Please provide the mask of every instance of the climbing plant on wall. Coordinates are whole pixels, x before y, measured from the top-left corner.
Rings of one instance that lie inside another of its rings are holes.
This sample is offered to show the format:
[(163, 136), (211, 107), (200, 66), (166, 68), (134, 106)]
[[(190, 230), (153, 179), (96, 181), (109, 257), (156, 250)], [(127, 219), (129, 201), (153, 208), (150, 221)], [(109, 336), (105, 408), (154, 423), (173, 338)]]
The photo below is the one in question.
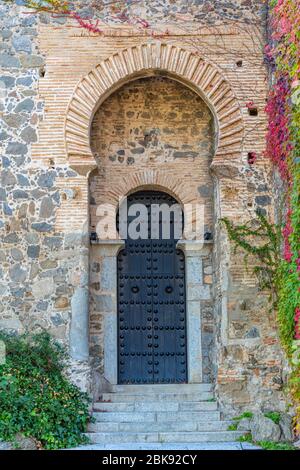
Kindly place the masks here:
[[(266, 48), (266, 57), (272, 69), (273, 83), (266, 109), (269, 118), (266, 155), (276, 166), (285, 185), (285, 220), (282, 232), (283, 238), (283, 258), (279, 266), (278, 309), (278, 314), (281, 338), (289, 357), (294, 354), (292, 361), (294, 369), (291, 380), (291, 389), (297, 402), (300, 403), (300, 363), (296, 358), (300, 345), (300, 14), (299, 3), (294, 0), (272, 0), (270, 7), (270, 40)], [(298, 421), (296, 430), (300, 433), (300, 404), (297, 408)]]
[(270, 68), (271, 85), (266, 110), (268, 117), (268, 126), (265, 155), (272, 161), (283, 183), (283, 221), (280, 238), (276, 239), (278, 231), (262, 216), (258, 214), (258, 218), (244, 225), (234, 226), (230, 220), (226, 219), (221, 220), (226, 226), (230, 240), (238, 247), (243, 249), (247, 256), (252, 255), (260, 263), (253, 269), (256, 274), (264, 274), (268, 282), (260, 286), (269, 288), (276, 294), (272, 296), (274, 306), (278, 312), (278, 323), (281, 340), (293, 370), (288, 384), (296, 404), (296, 432), (300, 435), (300, 12), (299, 3), (294, 0), (271, 0), (270, 5), (269, 30), (269, 42), (265, 48), (266, 61)]
[(300, 179), (300, 129), (299, 125), (300, 119), (300, 14), (299, 5), (293, 0), (273, 0), (271, 7), (270, 29), (271, 29), (270, 43), (266, 48), (267, 57), (273, 70), (274, 85), (272, 89), (266, 109), (269, 119), (266, 154), (277, 167), (286, 187), (286, 204), (285, 223), (283, 230), (283, 260), (281, 265), (282, 275), (282, 281), (279, 299), (279, 315), (281, 323), (285, 323), (286, 327), (282, 329), (282, 339), (289, 352), (294, 338), (300, 340), (300, 200)]
[[(80, 2), (65, 0), (24, 0), (23, 2), (24, 6), (38, 13), (48, 13), (55, 17), (63, 17), (72, 19), (76, 21), (79, 27), (87, 30), (92, 33), (102, 34), (104, 32), (101, 28), (99, 19), (87, 18), (79, 12)], [(125, 23), (137, 25), (142, 28), (148, 28), (149, 24), (146, 20), (136, 15), (129, 14), (128, 9), (128, 5), (123, 1), (111, 1), (105, 6), (109, 6), (110, 16), (113, 17), (121, 23)], [(97, 2), (91, 2), (93, 7), (97, 8)], [(98, 8), (106, 4), (104, 2), (99, 2)], [(5, 0), (8, 2), (12, 3), (16, 0)], [(103, 19), (101, 23), (106, 23)]]
[[(270, 91), (266, 110), (268, 117), (268, 127), (266, 143), (266, 157), (270, 158), (278, 172), (282, 180), (284, 188), (284, 220), (282, 230), (282, 255), (272, 279), (275, 284), (280, 337), (291, 363), (293, 370), (290, 381), (290, 389), (296, 401), (297, 415), (296, 431), (300, 434), (300, 284), (300, 11), (298, 2), (294, 0), (272, 0), (270, 4), (269, 41), (265, 48), (266, 60), (270, 67), (272, 84)], [(239, 232), (239, 227), (233, 227), (227, 220), (227, 227), (230, 239), (247, 251), (247, 246), (243, 246), (237, 236)], [(249, 253), (257, 255), (249, 244)]]

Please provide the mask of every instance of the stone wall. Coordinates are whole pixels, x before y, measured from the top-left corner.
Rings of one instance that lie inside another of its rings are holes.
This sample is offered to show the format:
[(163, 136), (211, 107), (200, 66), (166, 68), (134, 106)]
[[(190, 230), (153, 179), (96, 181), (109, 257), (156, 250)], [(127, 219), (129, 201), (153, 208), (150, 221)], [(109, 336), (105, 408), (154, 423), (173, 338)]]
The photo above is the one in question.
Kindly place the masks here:
[[(203, 24), (214, 26), (217, 24), (229, 22), (243, 22), (250, 24), (260, 21), (265, 17), (267, 6), (260, 0), (220, 0), (216, 1), (198, 0), (171, 0), (163, 2), (159, 0), (143, 0), (136, 2), (125, 0), (121, 3), (124, 13), (123, 22), (126, 14), (132, 18), (132, 24), (137, 17), (147, 21), (152, 25), (155, 22), (167, 24), (181, 23), (182, 27), (191, 23)], [(110, 5), (105, 2), (96, 2), (93, 6), (89, 0), (75, 0), (73, 3), (77, 4), (78, 10), (83, 17), (88, 18), (97, 18), (109, 24), (120, 24), (122, 16), (118, 16), (117, 8), (112, 12)]]
[[(68, 347), (71, 324), (71, 303), (76, 290), (87, 284), (87, 279), (81, 276), (77, 255), (82, 249), (82, 232), (65, 234), (55, 229), (56, 212), (64, 196), (57, 184), (58, 178), (68, 178), (77, 174), (66, 165), (42, 164), (34, 165), (32, 161), (32, 145), (37, 142), (39, 124), (44, 118), (44, 100), (39, 96), (38, 87), (39, 80), (44, 74), (44, 56), (38, 49), (38, 17), (23, 13), (24, 8), (11, 6), (1, 1), (0, 10), (2, 43), (1, 47), (0, 62), (2, 74), (0, 78), (1, 105), (1, 167), (0, 210), (1, 248), (0, 252), (1, 268), (0, 306), (1, 318), (1, 328), (21, 332), (45, 329)], [(86, 382), (81, 376), (82, 368), (86, 373), (85, 364), (77, 366), (78, 383), (85, 386)]]
[[(89, 232), (88, 173), (92, 168), (76, 172), (68, 159), (65, 122), (68, 111), (73, 121), (70, 125), (74, 149), (83, 136), (88, 141), (87, 128), (76, 129), (81, 123), (68, 107), (77, 83), (83, 89), (90, 71), (102, 61), (125, 49), (138, 48), (143, 44), (158, 50), (162, 42), (192, 53), (213, 65), (209, 71), (206, 93), (231, 93), (228, 99), (238, 104), (234, 115), (227, 102), (217, 115), (223, 119), (216, 123), (223, 135), (224, 147), (216, 163), (213, 159), (214, 207), (210, 217), (214, 222), (214, 265), (204, 264), (204, 272), (213, 289), (214, 309), (209, 305), (203, 306), (203, 333), (210, 360), (215, 366), (216, 388), (222, 408), (226, 413), (263, 406), (282, 409), (286, 405), (282, 391), (284, 378), (283, 359), (277, 336), (275, 314), (269, 311), (265, 293), (259, 292), (251, 271), (245, 270), (241, 254), (232, 252), (225, 233), (218, 225), (218, 218), (224, 215), (237, 222), (251, 218), (258, 207), (273, 217), (270, 169), (263, 155), (266, 118), (264, 111), (267, 81), (262, 51), (264, 22), (262, 2), (257, 0), (223, 1), (209, 2), (196, 0), (189, 2), (144, 2), (136, 12), (149, 21), (151, 29), (143, 28), (134, 20), (129, 25), (102, 9), (95, 14), (108, 20), (102, 36), (80, 29), (76, 23), (44, 14), (39, 16), (28, 14), (20, 1), (13, 7), (5, 2), (0, 3), (1, 36), (0, 55), (1, 128), (0, 249), (1, 271), (1, 327), (15, 331), (46, 329), (69, 347), (74, 362), (70, 371), (74, 380), (86, 388), (91, 383), (87, 349), (89, 268)], [(148, 163), (146, 151), (136, 154), (121, 146), (125, 154), (116, 156), (116, 148), (103, 157), (111, 176), (113, 169), (130, 173), (123, 188), (145, 183), (145, 173), (133, 178), (132, 170), (135, 165)], [(99, 110), (96, 114), (94, 132), (99, 136), (96, 124), (105, 110), (109, 91), (102, 96), (98, 82), (93, 92), (99, 95)], [(189, 194), (186, 181), (177, 178), (172, 183), (173, 190), (188, 200)], [(200, 168), (192, 186), (198, 198), (207, 198), (207, 183), (196, 183)], [(153, 153), (157, 136), (154, 131), (149, 137), (140, 134), (136, 137), (145, 144), (131, 148), (146, 148), (145, 138), (151, 140), (150, 148)], [(253, 100), (259, 114), (251, 117), (245, 104)], [(91, 15), (90, 2), (81, 2), (83, 14)], [(137, 55), (128, 61), (134, 72), (141, 57)], [(248, 152), (257, 152), (255, 165), (248, 165)], [(164, 186), (168, 186), (167, 175), (153, 175)], [(113, 131), (112, 123), (107, 118), (110, 128), (101, 127), (102, 136)], [(178, 72), (184, 66), (177, 57), (172, 65)], [(114, 71), (108, 68), (107, 82), (114, 83)], [(101, 152), (94, 148), (99, 155), (94, 162), (94, 168), (102, 163)], [(196, 165), (200, 158), (183, 156), (192, 165)], [(163, 165), (172, 164), (173, 155), (168, 155)], [(77, 163), (84, 158), (85, 147), (82, 154), (76, 154)], [(86, 96), (82, 110), (93, 99)], [(195, 85), (185, 77), (185, 83), (194, 89)], [(187, 98), (191, 92), (183, 91)], [(124, 162), (117, 160), (124, 155)]]

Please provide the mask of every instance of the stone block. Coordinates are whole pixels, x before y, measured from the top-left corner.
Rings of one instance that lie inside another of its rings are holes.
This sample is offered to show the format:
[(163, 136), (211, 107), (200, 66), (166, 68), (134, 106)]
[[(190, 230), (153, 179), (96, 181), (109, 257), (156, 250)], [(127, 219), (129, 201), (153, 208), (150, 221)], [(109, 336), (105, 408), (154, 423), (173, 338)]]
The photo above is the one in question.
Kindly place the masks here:
[(30, 126), (28, 126), (24, 129), (23, 129), (20, 135), (23, 140), (28, 144), (30, 143), (37, 142), (37, 134), (34, 128)]
[(9, 170), (3, 170), (1, 174), (1, 184), (3, 187), (6, 186), (13, 186), (15, 185), (17, 181), (16, 178), (13, 173)]
[(31, 98), (27, 98), (18, 103), (18, 104), (15, 109), (15, 113), (26, 112), (30, 113), (33, 110), (34, 106), (34, 102)]
[(46, 297), (50, 296), (54, 291), (54, 284), (52, 279), (51, 278), (49, 279), (44, 279), (35, 281), (32, 286), (32, 292), (35, 298), (38, 299), (43, 299)]
[(29, 36), (17, 35), (15, 37), (14, 35), (12, 42), (13, 46), (17, 52), (26, 52), (30, 53), (31, 51), (32, 45), (32, 41)]
[(100, 279), (100, 289), (103, 291), (114, 291), (116, 288), (117, 277), (116, 268), (116, 258), (114, 257), (104, 257), (101, 264)]
[(190, 301), (199, 300), (209, 300), (211, 297), (210, 285), (202, 285), (198, 284), (200, 285), (189, 285), (187, 291), (187, 301), (192, 300)]
[(19, 263), (14, 265), (10, 268), (9, 272), (11, 280), (16, 283), (21, 283), (25, 281), (27, 276), (27, 272)]
[(118, 378), (118, 348), (116, 339), (117, 335), (117, 316), (116, 312), (106, 312), (103, 319), (104, 321), (104, 329), (105, 333), (104, 340), (104, 377), (112, 384), (117, 384)]
[(43, 57), (36, 55), (23, 54), (20, 58), (21, 63), (24, 68), (35, 68), (40, 67), (44, 64), (44, 60)]
[(192, 258), (187, 258), (186, 263), (186, 279), (188, 284), (202, 284), (203, 282), (202, 263), (202, 259), (199, 257), (190, 257)]
[(113, 299), (111, 295), (101, 294), (99, 295), (94, 295), (95, 309), (99, 312), (110, 312), (114, 311), (115, 308), (116, 310), (116, 303), (114, 299)]
[(292, 441), (294, 437), (293, 434), (293, 417), (286, 413), (280, 413), (280, 418), (279, 425), (281, 432), (281, 436), (280, 440), (283, 441)]
[(70, 329), (70, 353), (72, 358), (76, 360), (87, 360), (89, 352), (88, 351), (88, 290), (83, 287), (77, 287), (74, 292), (71, 302), (71, 311), (72, 313)]
[(27, 145), (21, 143), (15, 142), (9, 142), (6, 149), (7, 154), (16, 155), (23, 155), (27, 153), (28, 149)]
[(20, 66), (20, 62), (18, 58), (14, 56), (10, 55), (6, 53), (2, 53), (1, 55), (0, 53), (0, 66), (4, 68), (5, 69), (15, 68), (19, 68)]
[(50, 232), (52, 229), (52, 225), (49, 224), (44, 222), (40, 222), (42, 223), (32, 223), (31, 227), (38, 232)]
[(55, 300), (55, 305), (54, 303), (55, 308), (60, 309), (64, 309), (68, 307), (69, 307), (70, 304), (68, 298), (64, 297), (60, 297)]
[(51, 197), (47, 196), (46, 196), (42, 199), (39, 213), (39, 217), (42, 219), (47, 219), (53, 216), (54, 214), (54, 210), (55, 206), (54, 205)]
[(35, 259), (39, 257), (40, 250), (40, 246), (38, 245), (30, 245), (29, 247), (28, 245), (27, 254), (29, 258), (31, 258)]
[(266, 417), (261, 413), (256, 413), (251, 421), (251, 432), (253, 440), (257, 442), (262, 441), (268, 441), (277, 442), (280, 440), (281, 432), (279, 425), (275, 424), (272, 420)]

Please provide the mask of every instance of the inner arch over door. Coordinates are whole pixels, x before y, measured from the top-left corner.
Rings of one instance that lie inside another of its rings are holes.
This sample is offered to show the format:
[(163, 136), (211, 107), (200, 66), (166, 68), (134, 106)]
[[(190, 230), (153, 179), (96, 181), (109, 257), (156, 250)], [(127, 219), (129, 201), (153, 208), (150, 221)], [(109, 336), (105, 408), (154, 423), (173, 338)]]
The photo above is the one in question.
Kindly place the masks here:
[[(131, 383), (137, 384), (150, 383), (187, 383), (186, 324), (185, 269), (184, 253), (175, 247), (179, 237), (174, 229), (176, 218), (175, 212), (170, 211), (170, 237), (164, 238), (167, 232), (163, 232), (163, 218), (159, 218), (159, 231), (151, 239), (151, 227), (158, 205), (164, 204), (170, 207), (179, 203), (171, 196), (161, 191), (138, 191), (127, 197), (127, 210), (135, 204), (146, 205), (148, 221), (148, 229), (143, 238), (134, 239), (129, 236), (125, 239), (125, 247), (119, 253), (117, 263), (118, 289), (118, 379), (120, 384)], [(132, 221), (133, 217), (128, 217), (128, 226)]]

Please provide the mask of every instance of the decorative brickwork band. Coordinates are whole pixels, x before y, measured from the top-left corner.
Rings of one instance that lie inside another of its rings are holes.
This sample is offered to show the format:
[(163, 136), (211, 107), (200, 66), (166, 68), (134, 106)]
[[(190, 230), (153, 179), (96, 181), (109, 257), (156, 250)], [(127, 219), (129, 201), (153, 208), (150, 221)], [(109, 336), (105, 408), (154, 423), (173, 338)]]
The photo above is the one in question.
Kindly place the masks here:
[(132, 47), (115, 54), (103, 61), (82, 78), (76, 87), (68, 107), (65, 124), (65, 136), (67, 155), (71, 166), (81, 174), (85, 174), (97, 166), (90, 147), (90, 126), (95, 112), (101, 103), (114, 91), (128, 81), (155, 74), (157, 71), (185, 84), (199, 94), (207, 104), (215, 117), (216, 137), (216, 147), (214, 163), (228, 159), (240, 154), (242, 144), (244, 129), (243, 121), (238, 101), (226, 79), (222, 75), (218, 68), (190, 51), (174, 45), (155, 42)]

